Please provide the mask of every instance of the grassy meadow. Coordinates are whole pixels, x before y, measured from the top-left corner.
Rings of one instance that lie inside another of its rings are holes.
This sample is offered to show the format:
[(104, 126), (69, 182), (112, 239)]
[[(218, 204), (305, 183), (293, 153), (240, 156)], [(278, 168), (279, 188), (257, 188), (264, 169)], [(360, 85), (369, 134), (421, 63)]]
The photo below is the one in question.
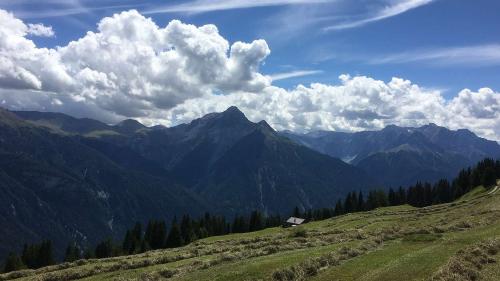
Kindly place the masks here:
[(194, 280), (198, 281), (211, 280), (229, 281), (270, 280), (274, 281), (297, 280), (405, 280), (500, 280), (500, 239), (500, 192), (491, 193), (480, 187), (455, 202), (422, 208), (415, 208), (407, 205), (394, 207), (380, 208), (373, 211), (350, 214), (293, 228), (271, 228), (256, 232), (213, 237), (198, 241), (181, 248), (152, 251), (141, 254), (103, 259), (81, 260), (34, 270), (26, 270), (0, 275), (0, 280), (114, 280), (118, 281), (145, 280)]

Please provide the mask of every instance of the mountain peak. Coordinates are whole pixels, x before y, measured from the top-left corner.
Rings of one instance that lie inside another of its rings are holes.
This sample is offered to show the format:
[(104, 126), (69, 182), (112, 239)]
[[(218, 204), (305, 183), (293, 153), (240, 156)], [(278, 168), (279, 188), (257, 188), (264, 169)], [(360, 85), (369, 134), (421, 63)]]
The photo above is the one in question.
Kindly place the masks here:
[(267, 131), (275, 132), (275, 130), (264, 120), (262, 120), (257, 123), (262, 129), (263, 129)]
[(238, 107), (234, 106), (230, 106), (230, 107), (226, 109), (226, 110), (222, 112), (223, 115), (228, 116), (234, 117), (245, 118), (246, 120), (246, 116), (244, 114)]
[(134, 119), (125, 119), (119, 123), (114, 126), (123, 131), (130, 132), (136, 132), (136, 131), (147, 127), (143, 125), (143, 124)]

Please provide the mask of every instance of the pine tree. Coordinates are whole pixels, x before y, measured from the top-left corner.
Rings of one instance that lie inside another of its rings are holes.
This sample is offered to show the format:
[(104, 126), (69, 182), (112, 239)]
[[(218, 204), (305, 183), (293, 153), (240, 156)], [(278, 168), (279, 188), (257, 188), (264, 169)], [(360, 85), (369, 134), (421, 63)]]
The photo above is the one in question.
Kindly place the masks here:
[(367, 200), (366, 205), (366, 210), (372, 210), (376, 208), (377, 208), (377, 200), (375, 191), (371, 190), (372, 191), (369, 191)]
[(88, 248), (86, 249), (85, 250), (83, 254), (83, 258), (86, 259), (90, 259), (94, 257), (94, 255), (92, 251), (90, 251), (92, 250)]
[(428, 206), (432, 205), (433, 201), (433, 196), (432, 187), (430, 183), (425, 183), (424, 186), (424, 199), (423, 206)]
[(163, 221), (157, 221), (153, 220), (148, 222), (144, 239), (152, 249), (160, 249), (164, 247), (165, 245), (166, 229), (165, 222)]
[(53, 255), (52, 242), (49, 240), (45, 240), (47, 241), (43, 241), (39, 248), (38, 254), (37, 257), (37, 261), (38, 267), (42, 267), (50, 265), (53, 265), (55, 262)]
[(397, 198), (396, 194), (392, 188), (390, 188), (388, 195), (388, 202), (390, 206), (394, 206), (398, 205)]
[(170, 231), (166, 240), (166, 247), (169, 248), (173, 248), (183, 246), (184, 244), (179, 227), (176, 221), (174, 220), (171, 227)]
[(184, 215), (182, 219), (180, 228), (182, 236), (184, 243), (188, 244), (197, 239), (193, 226), (193, 223), (189, 215)]
[(301, 212), (298, 206), (296, 206), (293, 211), (293, 216), (299, 218), (302, 216)]
[(31, 269), (38, 268), (37, 261), (37, 255), (38, 249), (33, 245), (24, 244), (21, 258), (23, 263), (29, 268)]
[(346, 197), (345, 196), (344, 205), (344, 211), (345, 213), (349, 213), (353, 212), (353, 206), (351, 198), (351, 193), (348, 193)]
[(335, 207), (334, 211), (334, 215), (337, 216), (344, 214), (344, 210), (342, 205), (342, 201), (339, 199), (336, 204)]
[(433, 201), (433, 203), (439, 204), (440, 203), (445, 203), (453, 201), (452, 196), (453, 196), (451, 188), (449, 182), (445, 179), (441, 179), (435, 186), (435, 197)]
[(7, 257), (4, 264), (3, 272), (6, 273), (19, 270), (26, 268), (21, 259), (15, 253), (11, 252), (10, 252)]
[(136, 223), (132, 231), (133, 238), (137, 241), (140, 241), (142, 238), (142, 226), (140, 222), (136, 222)]
[(98, 258), (105, 258), (113, 256), (113, 244), (111, 239), (108, 239), (98, 244), (95, 249), (95, 257)]
[(139, 252), (142, 253), (146, 252), (147, 251), (151, 250), (151, 248), (146, 240), (142, 239), (144, 240), (141, 240), (141, 242)]
[(360, 191), (358, 195), (357, 203), (358, 211), (364, 211), (365, 209), (365, 203), (363, 195), (364, 194)]
[(72, 262), (81, 259), (80, 250), (75, 244), (76, 243), (70, 243), (66, 249), (65, 253), (64, 262)]
[(128, 254), (132, 254), (134, 251), (134, 244), (133, 240), (134, 240), (133, 236), (130, 230), (127, 230), (122, 244), (122, 249), (124, 253)]
[(356, 191), (353, 191), (350, 196), (349, 200), (351, 201), (352, 211), (353, 212), (357, 212), (361, 210), (359, 210), (358, 201), (358, 196)]
[(403, 187), (400, 186), (398, 189), (397, 196), (397, 205), (402, 205), (407, 203), (406, 192), (403, 188)]
[(263, 228), (263, 222), (261, 213), (258, 211), (253, 211), (251, 214), (249, 222), (249, 230), (250, 232), (260, 230)]
[(234, 219), (234, 220), (231, 231), (234, 233), (241, 233), (248, 232), (248, 225), (246, 220), (244, 216), (236, 216)]
[(327, 219), (332, 217), (333, 215), (333, 213), (331, 209), (327, 208), (322, 208), (321, 211), (320, 219)]

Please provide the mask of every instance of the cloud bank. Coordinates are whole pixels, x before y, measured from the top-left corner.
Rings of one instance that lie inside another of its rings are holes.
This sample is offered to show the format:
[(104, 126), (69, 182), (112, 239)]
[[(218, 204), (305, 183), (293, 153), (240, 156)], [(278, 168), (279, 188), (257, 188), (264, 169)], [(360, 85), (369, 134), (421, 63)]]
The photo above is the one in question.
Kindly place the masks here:
[(426, 89), (404, 79), (394, 78), (387, 82), (364, 76), (341, 75), (335, 84), (314, 83), (308, 86), (301, 85), (289, 90), (273, 86), (270, 77), (260, 73), (259, 67), (271, 52), (264, 40), (256, 40), (250, 43), (238, 42), (231, 44), (219, 34), (217, 28), (212, 25), (197, 27), (174, 20), (162, 27), (132, 9), (100, 20), (96, 32), (89, 32), (83, 37), (64, 46), (53, 49), (39, 48), (30, 38), (30, 26), (6, 11), (0, 10), (0, 105), (9, 108), (66, 112), (75, 116), (96, 118), (111, 123), (126, 118), (136, 118), (147, 124), (161, 124), (169, 126), (189, 121), (210, 112), (221, 111), (232, 105), (237, 105), (252, 121), (267, 120), (275, 129), (300, 131), (321, 130), (355, 131), (381, 128), (387, 125), (417, 126), (432, 122), (454, 129), (467, 128), (484, 137), (500, 141), (500, 93), (488, 88), (475, 91), (464, 89), (449, 101), (439, 91)]

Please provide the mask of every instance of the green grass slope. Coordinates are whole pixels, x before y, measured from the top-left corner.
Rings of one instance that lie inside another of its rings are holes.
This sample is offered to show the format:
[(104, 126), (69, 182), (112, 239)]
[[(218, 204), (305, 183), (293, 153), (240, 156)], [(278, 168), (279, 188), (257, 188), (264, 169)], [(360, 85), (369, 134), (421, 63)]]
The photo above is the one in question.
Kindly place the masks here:
[(467, 196), (453, 203), (421, 208), (406, 206), (383, 208), (368, 212), (345, 215), (332, 219), (310, 223), (301, 227), (288, 229), (274, 228), (252, 233), (238, 234), (208, 238), (178, 249), (153, 251), (137, 255), (95, 260), (83, 260), (35, 270), (28, 270), (0, 275), (0, 280), (169, 280), (226, 280), (230, 281), (245, 280), (449, 280), (499, 280), (500, 264), (494, 261), (500, 259), (500, 191), (491, 194), (483, 189), (477, 189)]

